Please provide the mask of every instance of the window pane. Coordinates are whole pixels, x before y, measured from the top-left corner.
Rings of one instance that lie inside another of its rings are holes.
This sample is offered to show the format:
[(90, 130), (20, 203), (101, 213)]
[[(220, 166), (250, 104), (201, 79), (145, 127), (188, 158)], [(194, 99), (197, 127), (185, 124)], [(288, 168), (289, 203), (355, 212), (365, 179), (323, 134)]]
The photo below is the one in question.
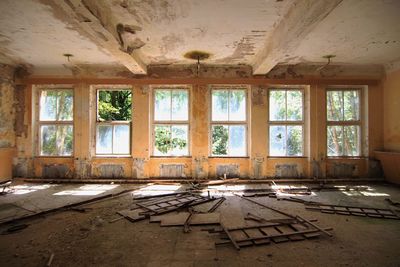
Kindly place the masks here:
[(359, 126), (344, 126), (344, 140), (343, 155), (346, 156), (358, 156), (360, 155), (359, 148)]
[(172, 120), (180, 121), (184, 121), (188, 120), (188, 91), (186, 90), (173, 90), (172, 93)]
[(327, 91), (327, 117), (328, 121), (339, 121), (343, 120), (343, 107), (342, 109), (343, 101), (343, 91)]
[(52, 121), (56, 120), (57, 98), (57, 91), (51, 90), (43, 90), (42, 92), (41, 90), (40, 103), (40, 120), (43, 121)]
[(270, 98), (269, 105), (270, 105), (269, 109), (270, 115), (270, 119), (271, 121), (275, 121), (286, 120), (286, 106), (285, 101), (286, 92), (283, 90), (271, 90), (270, 93)]
[(302, 120), (303, 100), (303, 96), (302, 91), (292, 90), (288, 90), (287, 93), (287, 120), (290, 121), (300, 121)]
[(270, 155), (273, 156), (285, 156), (286, 154), (286, 139), (285, 126), (270, 126), (270, 133), (269, 131), (270, 137)]
[(72, 90), (60, 90), (58, 91), (57, 104), (57, 112), (56, 119), (58, 120), (65, 121), (69, 121), (73, 119), (73, 94)]
[(355, 90), (356, 91), (344, 91), (344, 120), (359, 120), (359, 91)]
[(171, 120), (171, 90), (156, 90), (155, 93), (155, 117), (154, 117), (156, 121), (166, 121)]
[(111, 91), (101, 90), (98, 93), (98, 120), (103, 121), (131, 121), (131, 114), (132, 110), (131, 109), (132, 95), (131, 90), (115, 90)]
[(212, 93), (212, 120), (215, 121), (228, 121), (229, 117), (228, 116), (228, 107), (229, 91), (225, 90), (213, 90)]
[(72, 155), (73, 143), (73, 125), (43, 125), (40, 130), (41, 136), (41, 155), (48, 156), (68, 156)]
[(343, 153), (343, 137), (342, 126), (328, 126), (327, 129), (327, 152), (328, 156), (341, 156)]
[(172, 150), (170, 154), (180, 156), (184, 155), (188, 155), (188, 126), (186, 125), (175, 125), (171, 126), (171, 137), (172, 135), (171, 144)]
[(112, 154), (112, 126), (106, 125), (98, 125), (97, 128), (96, 150), (97, 155), (98, 154)]
[(228, 153), (228, 126), (218, 125), (214, 125), (216, 126), (212, 126), (212, 155), (227, 155)]
[(302, 156), (303, 152), (302, 151), (303, 135), (302, 134), (302, 126), (287, 126), (287, 156)]
[(245, 130), (246, 132), (245, 126), (230, 126), (229, 129), (229, 156), (246, 156), (246, 135)]
[(246, 119), (246, 92), (243, 90), (232, 90), (230, 91), (229, 108), (229, 120), (232, 121), (245, 121)]
[(154, 155), (167, 155), (170, 150), (171, 146), (171, 133), (170, 126), (162, 126), (158, 125), (156, 126), (155, 127), (155, 136), (154, 147), (155, 145), (154, 151)]
[(114, 128), (113, 149), (113, 154), (130, 154), (130, 126), (128, 125), (115, 125)]

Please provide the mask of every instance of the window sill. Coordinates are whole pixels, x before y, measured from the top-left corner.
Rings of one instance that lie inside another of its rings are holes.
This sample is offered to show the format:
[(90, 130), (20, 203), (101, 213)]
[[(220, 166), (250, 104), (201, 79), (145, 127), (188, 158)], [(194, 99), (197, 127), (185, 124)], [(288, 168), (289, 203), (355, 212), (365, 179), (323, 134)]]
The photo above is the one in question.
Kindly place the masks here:
[(150, 156), (150, 158), (155, 158), (153, 159), (161, 158), (159, 159), (168, 158), (187, 158), (189, 159), (193, 157), (191, 156)]
[(68, 159), (72, 159), (75, 157), (73, 156), (47, 156), (37, 155), (39, 156), (34, 156), (34, 158), (42, 158), (40, 159), (47, 158), (53, 158), (51, 159), (58, 158)]
[(338, 160), (345, 159), (349, 160), (350, 159), (359, 160), (364, 159), (368, 159), (368, 157), (358, 156), (336, 156), (332, 157), (334, 156), (329, 156), (325, 158), (328, 160)]
[(231, 159), (229, 158), (238, 159), (248, 159), (251, 157), (247, 156), (209, 156), (209, 158), (225, 159)]
[(282, 159), (286, 158), (291, 159), (306, 159), (309, 157), (305, 156), (267, 156), (268, 159)]
[(97, 155), (92, 158), (94, 159), (110, 158), (132, 158), (132, 156), (130, 155)]

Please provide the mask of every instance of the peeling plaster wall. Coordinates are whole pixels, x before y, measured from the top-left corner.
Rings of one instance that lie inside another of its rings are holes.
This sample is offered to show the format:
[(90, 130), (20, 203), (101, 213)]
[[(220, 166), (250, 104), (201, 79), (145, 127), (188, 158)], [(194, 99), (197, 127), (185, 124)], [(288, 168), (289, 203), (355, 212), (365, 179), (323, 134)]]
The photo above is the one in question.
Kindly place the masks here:
[(14, 77), (14, 68), (6, 65), (0, 64), (0, 181), (10, 179), (12, 175), (12, 160), (15, 154), (16, 135), (14, 127), (16, 116), (16, 108), (17, 100), (15, 97), (15, 85), (13, 81)]
[(393, 183), (400, 184), (400, 121), (399, 117), (400, 111), (400, 69), (388, 73), (383, 83), (383, 133), (384, 131), (383, 144), (384, 152), (381, 151), (374, 153), (382, 165), (384, 174), (386, 180)]
[(398, 70), (388, 74), (384, 83), (384, 107), (383, 111), (384, 131), (384, 146), (385, 150), (396, 152), (400, 152), (400, 121), (399, 117), (400, 111), (400, 70)]

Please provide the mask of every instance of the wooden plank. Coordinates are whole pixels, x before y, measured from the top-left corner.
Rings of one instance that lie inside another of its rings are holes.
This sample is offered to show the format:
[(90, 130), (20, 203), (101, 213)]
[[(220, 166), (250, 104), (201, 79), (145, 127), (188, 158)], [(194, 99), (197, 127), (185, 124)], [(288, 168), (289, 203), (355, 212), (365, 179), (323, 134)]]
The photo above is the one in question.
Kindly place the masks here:
[(305, 222), (310, 225), (322, 232), (329, 236), (330, 237), (334, 236), (333, 235), (317, 225), (302, 217), (298, 216), (296, 217), (301, 221)]
[(124, 210), (117, 211), (117, 215), (118, 214), (131, 221), (132, 222), (134, 222), (145, 219), (147, 217), (139, 214), (142, 212), (143, 212), (143, 210), (137, 209), (134, 210), (126, 209)]
[[(186, 212), (182, 212), (172, 215), (162, 216), (156, 217), (158, 216), (151, 216), (153, 217), (152, 221), (160, 221), (160, 224), (162, 227), (167, 226), (184, 226), (185, 222), (189, 216), (190, 213)], [(189, 225), (201, 225), (220, 224), (220, 213), (204, 213), (200, 214), (193, 214), (193, 215), (190, 221)]]
[(231, 242), (237, 250), (240, 250), (240, 247), (239, 246), (233, 238), (228, 230), (221, 224), (222, 229), (230, 240)]

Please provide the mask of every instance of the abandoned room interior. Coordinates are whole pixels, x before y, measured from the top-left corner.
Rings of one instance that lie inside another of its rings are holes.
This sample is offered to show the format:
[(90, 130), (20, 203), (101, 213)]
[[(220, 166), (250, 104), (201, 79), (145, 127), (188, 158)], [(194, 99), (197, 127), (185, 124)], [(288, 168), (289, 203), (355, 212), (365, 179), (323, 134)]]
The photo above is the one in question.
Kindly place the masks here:
[(27, 0), (0, 0), (0, 266), (346, 266), (400, 266), (400, 0)]

